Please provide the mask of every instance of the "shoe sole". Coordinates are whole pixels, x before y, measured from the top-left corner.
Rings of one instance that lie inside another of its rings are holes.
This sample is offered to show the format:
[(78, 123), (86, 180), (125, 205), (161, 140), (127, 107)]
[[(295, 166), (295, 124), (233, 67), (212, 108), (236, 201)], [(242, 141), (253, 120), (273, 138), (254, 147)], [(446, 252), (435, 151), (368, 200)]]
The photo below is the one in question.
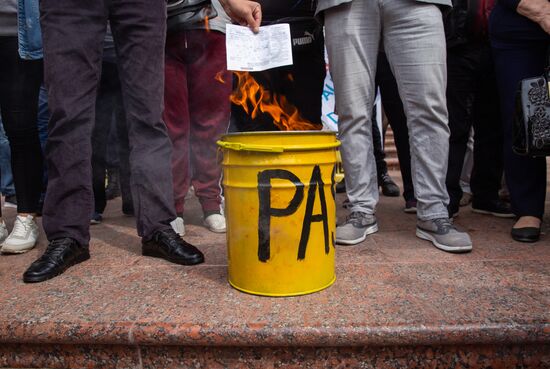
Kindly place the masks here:
[(413, 214), (417, 213), (417, 208), (405, 208), (403, 211), (408, 214)]
[(540, 241), (540, 236), (535, 239), (531, 238), (526, 238), (514, 236), (512, 236), (512, 239), (515, 241), (525, 243), (535, 243), (539, 241)]
[(98, 225), (102, 223), (101, 221), (91, 220), (90, 223), (90, 225)]
[(226, 233), (226, 228), (222, 229), (216, 229), (208, 227), (209, 226), (204, 223), (203, 222), (203, 226), (209, 230), (214, 233)]
[(201, 260), (193, 261), (184, 261), (177, 259), (169, 258), (162, 254), (155, 251), (147, 250), (142, 250), (142, 255), (150, 257), (159, 258), (175, 264), (182, 265), (190, 266), (199, 264), (204, 263), (204, 258), (199, 259)]
[(378, 226), (379, 225), (375, 224), (366, 228), (364, 234), (360, 237), (356, 239), (352, 240), (344, 240), (336, 238), (335, 243), (341, 245), (347, 245), (347, 246), (351, 245), (355, 245), (364, 241), (368, 235), (378, 232)]
[(23, 281), (26, 283), (37, 283), (46, 281), (54, 278), (62, 274), (68, 269), (76, 265), (86, 261), (90, 259), (90, 253), (83, 255), (78, 258), (68, 265), (67, 265), (62, 269), (57, 272), (57, 273), (43, 277), (23, 277)]
[(37, 242), (36, 242), (30, 246), (19, 246), (16, 248), (12, 248), (11, 249), (9, 245), (2, 244), (0, 248), (0, 252), (3, 254), (22, 254), (27, 252), (31, 250), (35, 247)]
[(472, 245), (458, 246), (454, 247), (441, 244), (429, 233), (424, 231), (417, 228), (416, 232), (416, 236), (421, 239), (429, 241), (437, 248), (447, 252), (454, 253), (464, 253), (472, 251)]
[(499, 218), (514, 218), (515, 216), (516, 215), (511, 213), (507, 214), (504, 214), (492, 212), (485, 210), (471, 208), (473, 209), (471, 210), (475, 213), (487, 215), (492, 215)]

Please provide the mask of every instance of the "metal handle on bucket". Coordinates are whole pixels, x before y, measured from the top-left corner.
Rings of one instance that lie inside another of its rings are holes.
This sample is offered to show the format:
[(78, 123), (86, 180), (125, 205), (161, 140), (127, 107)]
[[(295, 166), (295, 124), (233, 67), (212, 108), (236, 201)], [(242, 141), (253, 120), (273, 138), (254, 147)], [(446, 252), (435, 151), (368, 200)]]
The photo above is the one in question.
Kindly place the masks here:
[(305, 151), (325, 149), (335, 148), (341, 146), (339, 141), (329, 143), (321, 144), (311, 144), (307, 145), (286, 147), (284, 146), (262, 145), (250, 144), (246, 144), (235, 142), (217, 141), (217, 145), (223, 148), (238, 151), (268, 152), (275, 153), (281, 153), (287, 151)]

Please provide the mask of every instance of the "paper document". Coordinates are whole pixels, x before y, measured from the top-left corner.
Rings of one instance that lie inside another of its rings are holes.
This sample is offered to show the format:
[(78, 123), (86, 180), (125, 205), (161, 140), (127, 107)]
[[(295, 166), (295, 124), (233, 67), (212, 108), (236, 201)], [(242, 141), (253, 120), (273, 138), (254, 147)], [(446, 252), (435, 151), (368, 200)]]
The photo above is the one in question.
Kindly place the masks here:
[(254, 34), (248, 27), (227, 24), (226, 32), (227, 69), (234, 71), (259, 71), (293, 64), (292, 53), (291, 37), (289, 24), (279, 24), (261, 27), (258, 34)]

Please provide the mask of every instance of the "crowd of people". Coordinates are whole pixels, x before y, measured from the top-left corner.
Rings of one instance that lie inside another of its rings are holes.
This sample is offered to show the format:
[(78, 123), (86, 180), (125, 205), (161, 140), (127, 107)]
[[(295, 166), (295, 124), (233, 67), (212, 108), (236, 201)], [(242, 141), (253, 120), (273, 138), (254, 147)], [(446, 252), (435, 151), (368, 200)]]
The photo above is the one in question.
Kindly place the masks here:
[[(543, 0), (292, 0), (277, 1), (211, 0), (216, 17), (167, 31), (166, 1), (126, 0), (79, 2), (72, 0), (8, 0), (0, 3), (0, 112), (7, 139), (0, 142), (1, 189), (7, 203), (16, 203), (17, 215), (11, 232), (0, 222), (1, 253), (23, 253), (35, 247), (39, 234), (36, 217), (40, 215), (49, 246), (22, 276), (25, 282), (41, 282), (63, 273), (68, 268), (89, 258), (90, 224), (101, 223), (108, 199), (122, 195), (122, 213), (135, 217), (144, 255), (192, 266), (205, 260), (200, 250), (182, 239), (185, 234), (184, 208), (187, 194), (192, 187), (202, 207), (205, 228), (218, 233), (226, 232), (216, 141), (229, 130), (278, 130), (271, 117), (250, 118), (237, 106), (231, 106), (232, 76), (225, 66), (225, 24), (236, 22), (258, 32), (261, 25), (287, 21), (301, 41), (294, 44), (295, 65), (252, 75), (267, 88), (285, 95), (314, 126), (321, 128), (321, 95), (325, 76), (324, 49), (326, 45), (335, 92), (338, 127), (345, 181), (338, 189), (347, 193), (348, 218), (336, 227), (336, 244), (357, 245), (379, 229), (376, 214), (380, 186), (384, 195), (399, 196), (400, 190), (387, 174), (382, 146), (384, 133), (373, 121), (374, 95), (379, 89), (385, 113), (394, 132), (404, 187), (405, 212), (417, 214), (416, 235), (442, 250), (457, 253), (472, 251), (471, 237), (453, 224), (461, 203), (466, 203), (464, 178), (469, 189), (473, 211), (500, 217), (518, 217), (510, 235), (517, 241), (534, 242), (540, 238), (546, 191), (546, 159), (520, 156), (512, 151), (512, 125), (515, 91), (520, 80), (542, 74), (548, 63), (550, 40), (550, 2)], [(501, 195), (504, 182), (509, 192), (509, 201)], [(467, 162), (469, 142), (473, 153)]]

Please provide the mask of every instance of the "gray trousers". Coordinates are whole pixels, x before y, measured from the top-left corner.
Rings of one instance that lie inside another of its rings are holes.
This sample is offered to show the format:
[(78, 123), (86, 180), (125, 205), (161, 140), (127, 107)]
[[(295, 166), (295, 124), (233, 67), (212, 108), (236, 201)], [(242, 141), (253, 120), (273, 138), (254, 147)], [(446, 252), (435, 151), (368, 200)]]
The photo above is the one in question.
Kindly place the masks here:
[(445, 185), (449, 144), (448, 114), (446, 104), (446, 47), (441, 13), (436, 5), (409, 0), (356, 0), (325, 11), (326, 42), (329, 56), (330, 68), (335, 85), (336, 111), (339, 117), (339, 137), (342, 142), (341, 152), (346, 179), (347, 193), (352, 206), (350, 211), (359, 211), (374, 215), (378, 197), (378, 188), (372, 139), (371, 114), (375, 91), (375, 79), (379, 46), (383, 44), (390, 64), (397, 81), (399, 91), (407, 118), (411, 152), (411, 166), (419, 219), (425, 220), (448, 217), (447, 207), (449, 200)]
[(51, 116), (46, 151), (49, 180), (43, 212), (43, 225), (49, 240), (68, 236), (86, 245), (90, 238), (89, 227), (93, 206), (91, 159), (91, 138), (95, 115), (96, 96), (101, 74), (103, 44), (108, 20), (110, 20), (118, 55), (118, 66), (129, 136), (131, 177), (130, 181), (137, 221), (138, 235), (148, 238), (157, 230), (170, 228), (169, 224), (176, 216), (173, 197), (171, 167), (171, 144), (161, 117), (164, 91), (164, 56), (166, 17), (165, 0), (40, 0), (40, 6), (44, 48), (45, 81), (48, 89)]

